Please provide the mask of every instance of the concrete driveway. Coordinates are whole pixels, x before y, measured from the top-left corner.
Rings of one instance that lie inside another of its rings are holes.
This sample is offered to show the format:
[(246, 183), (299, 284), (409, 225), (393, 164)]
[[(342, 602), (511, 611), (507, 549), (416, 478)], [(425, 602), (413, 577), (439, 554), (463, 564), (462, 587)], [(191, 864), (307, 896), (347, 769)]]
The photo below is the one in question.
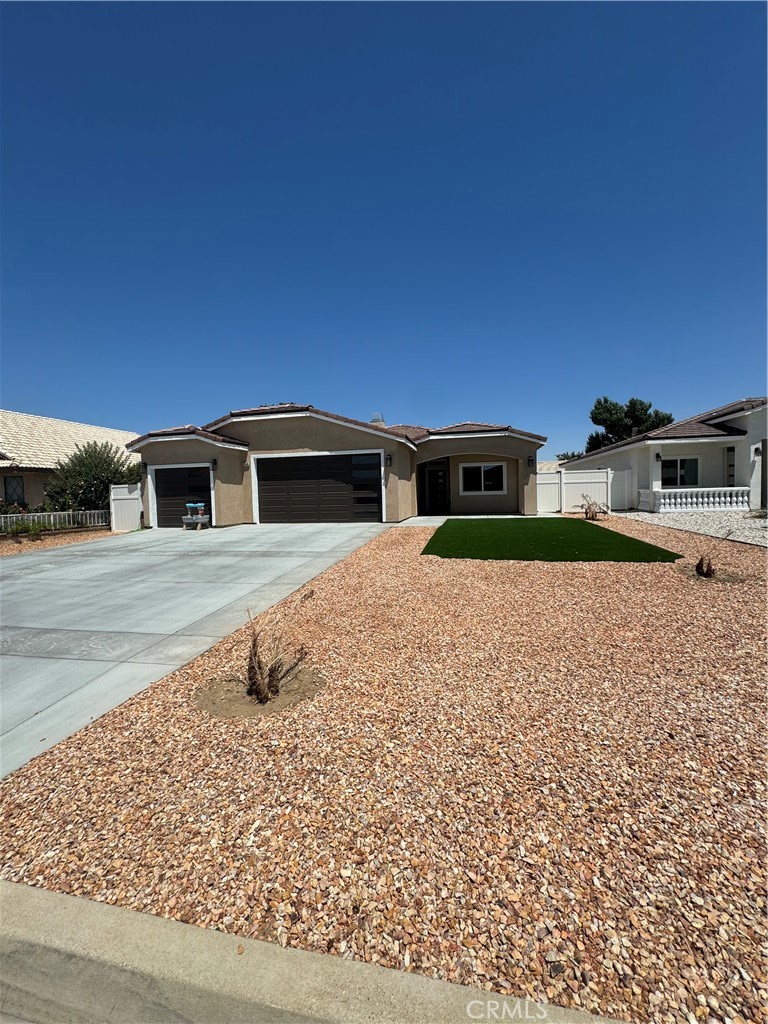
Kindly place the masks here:
[(2, 625), (0, 629), (0, 770), (4, 776), (171, 671), (179, 667), (243, 624), (249, 607), (254, 613), (262, 612), (387, 528), (380, 524), (290, 524), (234, 527), (207, 531), (154, 530), (0, 559), (0, 586), (2, 590)]

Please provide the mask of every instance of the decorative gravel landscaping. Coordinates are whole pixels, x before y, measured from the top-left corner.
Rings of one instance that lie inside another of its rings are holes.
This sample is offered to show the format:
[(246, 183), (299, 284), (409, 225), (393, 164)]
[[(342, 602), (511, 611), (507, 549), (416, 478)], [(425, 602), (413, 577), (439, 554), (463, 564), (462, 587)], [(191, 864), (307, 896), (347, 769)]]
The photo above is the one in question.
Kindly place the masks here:
[[(473, 561), (420, 556), (431, 530), (407, 527), (385, 533), (257, 620), (309, 649), (311, 666), (326, 682), (317, 694), (275, 716), (223, 719), (196, 705), (197, 692), (244, 666), (249, 630), (242, 630), (11, 776), (3, 785), (3, 877), (200, 925), (642, 1022), (763, 1022), (768, 995), (761, 944), (766, 940), (764, 846), (765, 553), (759, 547), (708, 541), (715, 566), (736, 582), (707, 581), (691, 575), (702, 538), (681, 533), (674, 538), (682, 563)], [(664, 546), (669, 532), (612, 516), (600, 529)]]
[(423, 554), (449, 558), (562, 562), (666, 562), (678, 560), (680, 555), (624, 534), (604, 530), (594, 523), (579, 519), (554, 517), (546, 518), (449, 519), (437, 529), (425, 546)]
[(629, 518), (654, 525), (722, 538), (729, 534), (731, 540), (760, 545), (768, 547), (768, 519), (762, 518), (754, 511), (727, 511), (711, 510), (702, 512), (676, 512), (660, 514), (636, 511), (618, 514), (622, 518)]
[(0, 557), (7, 557), (19, 554), (76, 543), (82, 543), (114, 536), (107, 527), (90, 530), (73, 530), (69, 532), (58, 532), (51, 535), (44, 533), (33, 540), (26, 537), (14, 538), (6, 536), (0, 536)]

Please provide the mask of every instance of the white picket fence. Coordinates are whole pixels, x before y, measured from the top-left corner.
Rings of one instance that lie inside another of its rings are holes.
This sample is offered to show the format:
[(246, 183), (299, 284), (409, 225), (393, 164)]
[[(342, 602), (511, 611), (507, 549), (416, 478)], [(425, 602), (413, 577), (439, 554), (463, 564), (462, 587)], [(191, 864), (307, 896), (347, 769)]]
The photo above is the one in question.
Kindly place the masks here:
[(111, 531), (117, 533), (131, 532), (139, 528), (141, 520), (142, 500), (140, 484), (112, 485), (110, 491)]
[(37, 523), (50, 528), (84, 527), (109, 525), (110, 519), (110, 514), (108, 510), (98, 510), (96, 511), (81, 511), (32, 513), (9, 515), (0, 515), (0, 532), (7, 533), (16, 524), (28, 525), (33, 523)]
[(629, 507), (630, 498), (631, 474), (630, 470), (616, 471), (608, 469), (545, 472), (537, 474), (537, 506), (539, 512), (569, 512), (576, 511), (583, 500), (583, 495), (588, 495), (590, 499), (606, 505), (612, 510), (623, 510)]

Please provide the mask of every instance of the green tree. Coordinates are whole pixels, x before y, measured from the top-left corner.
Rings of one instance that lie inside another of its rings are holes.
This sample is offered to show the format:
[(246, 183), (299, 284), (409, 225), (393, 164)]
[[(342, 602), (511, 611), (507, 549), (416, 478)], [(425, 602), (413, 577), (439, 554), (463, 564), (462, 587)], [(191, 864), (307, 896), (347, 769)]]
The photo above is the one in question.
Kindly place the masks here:
[(129, 459), (128, 455), (110, 443), (91, 442), (81, 446), (67, 459), (58, 463), (46, 488), (46, 500), (50, 508), (56, 511), (109, 509), (110, 484), (138, 483), (141, 477), (141, 465)]
[(562, 462), (577, 458), (583, 455), (585, 453), (582, 451), (565, 451), (567, 452), (560, 453), (556, 455), (557, 461)]
[(607, 446), (664, 426), (674, 421), (672, 414), (652, 409), (652, 403), (636, 398), (631, 398), (623, 405), (605, 396), (596, 400), (590, 413), (591, 422), (604, 429), (590, 433), (587, 439), (585, 449), (586, 453), (597, 451)]

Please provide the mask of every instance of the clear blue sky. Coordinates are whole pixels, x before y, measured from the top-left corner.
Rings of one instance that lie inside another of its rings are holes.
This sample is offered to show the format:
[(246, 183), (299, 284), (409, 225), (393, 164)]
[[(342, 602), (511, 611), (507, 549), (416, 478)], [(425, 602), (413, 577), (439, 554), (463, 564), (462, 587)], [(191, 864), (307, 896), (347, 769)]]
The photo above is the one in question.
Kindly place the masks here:
[(641, 396), (679, 417), (765, 390), (766, 262), (766, 6), (759, 3), (186, 4), (6, 3), (3, 7), (2, 406), (137, 431), (205, 421), (231, 409), (277, 401), (306, 402), (366, 420), (377, 410), (390, 422), (448, 423), (471, 418), (507, 423), (551, 436), (543, 456), (584, 445), (594, 398)]

